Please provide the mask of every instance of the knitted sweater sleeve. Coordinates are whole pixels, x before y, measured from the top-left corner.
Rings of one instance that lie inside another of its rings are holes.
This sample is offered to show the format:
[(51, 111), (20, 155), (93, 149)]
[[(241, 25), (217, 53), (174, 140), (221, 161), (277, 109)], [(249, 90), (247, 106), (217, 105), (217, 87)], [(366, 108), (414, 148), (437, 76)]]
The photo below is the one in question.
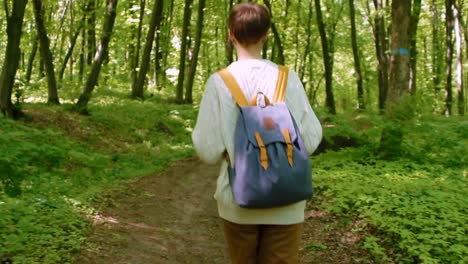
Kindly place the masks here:
[(288, 81), (289, 83), (286, 98), (289, 108), (297, 124), (303, 138), (306, 149), (309, 155), (313, 153), (317, 148), (322, 138), (322, 127), (309, 102), (303, 86), (298, 76), (294, 71), (290, 70)]
[(209, 78), (206, 84), (206, 88), (201, 101), (196, 124), (192, 134), (192, 140), (198, 155), (203, 162), (214, 164), (220, 160), (225, 149), (222, 136), (221, 128), (222, 126), (220, 116), (220, 103), (216, 86), (217, 83), (216, 78), (216, 74), (215, 74)]

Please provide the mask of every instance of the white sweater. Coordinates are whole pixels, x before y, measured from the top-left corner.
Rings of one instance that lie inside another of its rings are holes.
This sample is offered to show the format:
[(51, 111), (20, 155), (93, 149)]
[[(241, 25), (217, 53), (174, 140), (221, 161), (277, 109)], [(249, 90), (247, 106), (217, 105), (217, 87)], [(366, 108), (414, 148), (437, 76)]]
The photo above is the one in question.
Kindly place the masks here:
[[(219, 75), (215, 73), (208, 79), (201, 103), (197, 120), (192, 136), (193, 143), (200, 158), (204, 161), (212, 164), (221, 160), (223, 153), (226, 149), (233, 164), (234, 162), (234, 133), (239, 111), (228, 89)], [(241, 208), (235, 201), (229, 184), (228, 171), (228, 163), (223, 160), (221, 166), (214, 197), (217, 201), (219, 216), (228, 221), (240, 224), (296, 224), (304, 221), (305, 200), (286, 206), (268, 209), (251, 209)], [(234, 62), (227, 67), (239, 85), (248, 101), (258, 92), (265, 94), (269, 99), (273, 98), (275, 88), (278, 75), (278, 66), (269, 60), (246, 59)], [(302, 136), (308, 153), (312, 154), (322, 139), (322, 128), (309, 103), (302, 84), (296, 73), (290, 69), (286, 97), (286, 103), (297, 124)]]

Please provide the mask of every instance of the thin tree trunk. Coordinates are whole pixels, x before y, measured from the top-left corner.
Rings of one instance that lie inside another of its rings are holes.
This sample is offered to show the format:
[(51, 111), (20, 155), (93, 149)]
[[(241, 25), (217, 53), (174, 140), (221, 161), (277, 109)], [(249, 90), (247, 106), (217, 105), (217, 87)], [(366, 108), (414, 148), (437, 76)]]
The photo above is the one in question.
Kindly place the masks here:
[(93, 64), (85, 85), (82, 92), (76, 105), (78, 111), (83, 113), (87, 113), (87, 105), (91, 97), (92, 92), (94, 88), (97, 83), (99, 75), (102, 65), (103, 61), (107, 54), (109, 45), (116, 16), (116, 11), (118, 0), (108, 0), (107, 8), (106, 13), (104, 20), (104, 24), (100, 43), (95, 55)]
[(25, 76), (26, 84), (29, 85), (31, 79), (32, 71), (38, 47), (38, 38), (37, 36), (33, 38), (33, 45), (31, 49), (31, 52), (28, 59), (27, 66), (26, 74)]
[(59, 100), (57, 90), (57, 84), (56, 80), (52, 54), (50, 50), (49, 44), (49, 40), (45, 26), (43, 17), (43, 13), (44, 13), (42, 9), (43, 5), (42, 0), (33, 0), (34, 10), (34, 14), (36, 22), (36, 27), (40, 46), (41, 56), (44, 62), (48, 84), (48, 103), (55, 104), (59, 104)]
[(351, 30), (351, 38), (354, 61), (355, 74), (357, 83), (357, 91), (358, 109), (361, 110), (365, 109), (364, 99), (364, 95), (362, 77), (362, 73), (361, 69), (359, 53), (357, 41), (356, 32), (355, 12), (354, 5), (354, 0), (350, 0), (348, 1), (350, 10)]
[(137, 38), (134, 50), (134, 53), (131, 53), (131, 59), (130, 57), (131, 65), (131, 83), (132, 91), (138, 90), (137, 89), (138, 76), (138, 72), (137, 68), (139, 64), (140, 53), (141, 45), (141, 41), (143, 22), (145, 11), (146, 4), (146, 0), (140, 0), (140, 6), (139, 21), (137, 31)]
[(140, 67), (138, 75), (138, 79), (135, 87), (132, 91), (132, 97), (139, 98), (143, 99), (144, 95), (144, 86), (146, 81), (146, 77), (148, 70), (150, 64), (151, 52), (153, 45), (156, 29), (159, 27), (162, 15), (163, 5), (163, 0), (158, 0), (154, 2), (149, 30), (147, 34), (145, 46), (143, 53)]
[(463, 56), (462, 43), (461, 8), (461, 4), (457, 4), (459, 5), (454, 5), (454, 11), (455, 25), (456, 61), (456, 75), (457, 97), (457, 101), (458, 115), (463, 116), (465, 111), (464, 102), (463, 67)]
[(176, 92), (176, 103), (180, 104), (183, 103), (183, 95), (184, 81), (186, 68), (187, 42), (189, 25), (190, 23), (191, 10), (192, 0), (185, 0), (183, 22), (181, 40), (180, 54), (179, 69)]
[[(300, 13), (302, 10), (302, 2), (303, 1), (299, 0), (297, 1), (296, 16), (296, 20), (294, 37), (295, 49), (297, 51), (299, 51), (299, 34), (301, 22), (301, 17)], [(294, 68), (297, 72), (298, 70), (298, 65), (302, 65), (303, 64), (300, 60), (300, 52), (296, 52), (295, 55), (294, 64)], [(311, 13), (309, 12), (308, 20), (307, 25), (307, 29), (310, 25)], [(310, 37), (306, 32), (305, 36), (307, 36), (307, 37), (306, 41), (309, 42), (310, 41)], [(308, 56), (305, 54), (304, 59)], [(311, 1), (309, 1), (309, 6), (311, 3)]]
[(91, 65), (93, 62), (93, 55), (95, 54), (96, 50), (96, 29), (95, 31), (96, 23), (96, 0), (88, 0), (87, 9), (86, 7), (87, 21), (87, 39), (86, 37), (87, 45), (87, 65)]
[(83, 22), (80, 22), (80, 23), (77, 28), (75, 33), (72, 37), (70, 44), (70, 46), (65, 56), (59, 71), (59, 81), (61, 82), (63, 79), (64, 73), (69, 60), (71, 57), (73, 53), (74, 48), (76, 45), (78, 37), (80, 34), (83, 28)]
[(192, 57), (189, 68), (186, 88), (185, 99), (185, 103), (189, 103), (189, 104), (193, 103), (192, 92), (196, 69), (197, 68), (198, 56), (200, 49), (202, 37), (204, 14), (205, 0), (199, 0), (198, 7), (198, 15), (196, 27), (195, 40), (193, 52)]
[(445, 97), (445, 108), (444, 112), (446, 116), (451, 116), (452, 114), (453, 95), (452, 92), (452, 72), (453, 50), (453, 37), (454, 21), (453, 8), (454, 0), (445, 0), (446, 14), (446, 65), (445, 80), (446, 78), (445, 89), (446, 94)]
[[(229, 34), (229, 30), (230, 29), (226, 28), (226, 57), (227, 65), (231, 64), (233, 61), (233, 50), (234, 50), (232, 42), (230, 41)], [(230, 14), (230, 12), (234, 4), (234, 0), (229, 0), (228, 11), (227, 13)]]
[(9, 118), (16, 118), (21, 114), (20, 110), (14, 107), (11, 101), (11, 97), (16, 73), (18, 66), (21, 53), (20, 48), (20, 43), (22, 31), (22, 27), (26, 4), (27, 4), (27, 0), (15, 0), (13, 3), (11, 16), (7, 16), (7, 44), (4, 58), (4, 64), (0, 76), (0, 107), (4, 115)]
[(437, 95), (441, 89), (442, 61), (441, 49), (439, 41), (440, 41), (439, 26), (438, 28), (439, 19), (439, 15), (438, 10), (436, 6), (436, 0), (432, 0), (431, 4), (432, 22), (432, 77), (434, 94)]
[[(277, 48), (276, 52), (272, 52), (273, 60), (277, 63), (282, 65), (285, 64), (284, 50), (283, 47), (280, 35), (274, 22), (271, 23), (271, 28), (274, 38), (274, 43), (276, 48)], [(266, 7), (270, 10), (272, 10), (271, 5), (269, 0), (264, 0), (264, 3)]]
[(376, 9), (376, 13), (374, 21), (375, 26), (374, 35), (376, 51), (377, 56), (378, 60), (378, 69), (379, 91), (379, 110), (384, 112), (388, 89), (388, 73), (389, 61), (388, 56), (386, 52), (388, 49), (388, 42), (386, 38), (387, 35), (385, 25), (385, 17), (383, 13), (384, 11), (383, 7), (382, 0), (374, 0), (374, 5)]
[(304, 76), (306, 71), (306, 67), (305, 66), (307, 62), (307, 56), (308, 58), (310, 52), (311, 38), (312, 18), (313, 14), (313, 10), (312, 1), (308, 1), (308, 16), (306, 30), (305, 34), (306, 38), (306, 44), (303, 56), (302, 61), (299, 68), (299, 75), (300, 79), (304, 84)]
[(414, 95), (416, 92), (417, 86), (416, 88), (417, 72), (417, 57), (418, 53), (417, 48), (417, 32), (419, 20), (421, 9), (421, 0), (413, 0), (412, 7), (412, 12), (410, 22), (410, 32), (409, 34), (411, 39), (409, 51), (410, 51), (410, 81), (409, 90), (411, 95)]
[(79, 79), (81, 85), (83, 82), (84, 71), (85, 65), (85, 56), (86, 38), (86, 28), (83, 28), (82, 33), (80, 52), (78, 65), (79, 69)]
[(331, 114), (336, 114), (335, 102), (332, 87), (332, 70), (333, 72), (332, 64), (332, 60), (330, 54), (328, 41), (324, 22), (323, 21), (320, 0), (315, 0), (315, 5), (317, 20), (320, 36), (322, 48), (323, 60), (325, 71), (325, 78), (326, 100), (326, 106), (328, 110)]

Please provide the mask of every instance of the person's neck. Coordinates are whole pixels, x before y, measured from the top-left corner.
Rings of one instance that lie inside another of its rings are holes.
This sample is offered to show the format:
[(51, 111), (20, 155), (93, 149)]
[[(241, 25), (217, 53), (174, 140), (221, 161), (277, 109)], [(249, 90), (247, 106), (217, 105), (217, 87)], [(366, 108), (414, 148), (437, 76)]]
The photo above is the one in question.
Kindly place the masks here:
[(236, 48), (238, 61), (239, 60), (256, 59), (260, 59), (262, 58), (261, 54), (262, 48), (263, 45), (250, 45), (246, 47), (245, 47), (238, 45)]

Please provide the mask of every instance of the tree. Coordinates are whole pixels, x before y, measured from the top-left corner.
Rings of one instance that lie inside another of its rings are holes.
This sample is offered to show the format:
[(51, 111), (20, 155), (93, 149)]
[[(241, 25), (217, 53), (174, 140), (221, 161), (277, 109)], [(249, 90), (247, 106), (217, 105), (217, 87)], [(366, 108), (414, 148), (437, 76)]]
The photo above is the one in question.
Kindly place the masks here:
[(412, 5), (412, 12), (410, 20), (410, 30), (409, 34), (411, 39), (410, 44), (409, 50), (410, 54), (410, 82), (409, 89), (411, 94), (414, 95), (416, 92), (416, 78), (417, 72), (416, 65), (418, 52), (417, 49), (417, 31), (419, 20), (421, 9), (421, 0), (413, 0)]
[(76, 104), (76, 109), (80, 112), (87, 113), (86, 107), (91, 97), (92, 92), (94, 88), (97, 83), (99, 75), (102, 65), (104, 59), (108, 51), (108, 49), (116, 16), (116, 11), (118, 0), (107, 0), (107, 6), (103, 29), (100, 43), (95, 55), (94, 60), (91, 71), (88, 77), (84, 88)]
[(383, 157), (390, 158), (399, 155), (403, 136), (401, 128), (401, 122), (405, 120), (411, 119), (412, 114), (408, 108), (408, 104), (406, 100), (409, 89), (410, 71), (410, 58), (408, 48), (410, 45), (411, 39), (409, 33), (411, 10), (411, 2), (406, 0), (392, 0), (392, 18), (391, 41), (390, 74), (389, 72), (390, 82), (386, 106), (386, 116), (389, 122), (382, 132), (380, 149)]
[(183, 91), (185, 74), (186, 68), (187, 42), (189, 26), (190, 22), (191, 12), (191, 5), (193, 0), (185, 0), (184, 12), (182, 29), (181, 42), (180, 52), (179, 65), (179, 71), (177, 83), (176, 94), (176, 103), (183, 104)]
[(373, 31), (374, 37), (375, 48), (378, 62), (378, 72), (379, 94), (378, 103), (380, 111), (384, 111), (388, 88), (388, 75), (389, 59), (387, 53), (388, 48), (387, 33), (385, 22), (384, 8), (383, 5), (382, 0), (373, 0), (374, 5), (376, 10), (375, 11)]
[(358, 109), (361, 110), (365, 108), (364, 99), (364, 95), (362, 77), (362, 73), (361, 69), (359, 52), (356, 35), (355, 9), (354, 8), (354, 0), (348, 0), (350, 12), (351, 28), (351, 38), (354, 61), (355, 74), (357, 83), (357, 91)]
[(463, 75), (463, 61), (462, 38), (461, 3), (459, 3), (454, 5), (455, 31), (456, 55), (456, 74), (457, 98), (457, 104), (458, 114), (462, 116), (464, 113), (465, 108), (464, 103), (464, 98)]
[[(272, 60), (281, 65), (285, 64), (284, 50), (280, 35), (277, 28), (276, 23), (272, 22), (271, 25), (271, 29), (273, 34), (274, 40), (274, 44), (277, 50), (274, 50), (277, 52), (272, 52)], [(269, 0), (264, 0), (264, 4), (269, 10), (273, 10), (271, 8), (271, 4)]]
[(96, 23), (96, 0), (87, 0), (86, 12), (87, 22), (87, 34), (85, 39), (87, 44), (87, 65), (91, 65), (93, 62), (93, 55), (95, 54), (96, 50), (96, 29), (95, 31)]
[[(140, 0), (139, 15), (139, 20), (137, 30), (133, 27), (131, 28), (133, 38), (136, 33), (136, 43), (132, 42), (130, 45), (130, 49), (129, 53), (130, 57), (131, 86), (132, 92), (137, 90), (138, 72), (137, 68), (139, 64), (140, 55), (141, 41), (142, 30), (146, 4), (146, 0)], [(132, 7), (129, 9), (133, 10), (133, 2), (131, 2)]]
[(17, 118), (21, 113), (21, 111), (13, 106), (11, 99), (12, 92), (16, 73), (18, 66), (21, 53), (20, 50), (20, 44), (22, 32), (22, 28), (26, 4), (27, 4), (27, 0), (14, 0), (13, 2), (11, 16), (6, 4), (7, 34), (8, 39), (5, 54), (4, 64), (0, 76), (0, 107), (4, 115), (9, 118)]
[(442, 50), (440, 43), (439, 44), (440, 39), (439, 24), (438, 26), (440, 16), (436, 4), (436, 0), (432, 0), (431, 4), (432, 26), (432, 80), (433, 84), (434, 94), (437, 95), (441, 89), (442, 63), (443, 60)]
[(192, 93), (193, 84), (195, 76), (196, 68), (197, 68), (198, 56), (200, 49), (202, 37), (204, 14), (205, 0), (199, 0), (198, 7), (198, 14), (196, 30), (195, 38), (195, 42), (192, 56), (188, 72), (187, 85), (186, 87), (185, 102), (190, 104), (193, 102)]
[(49, 45), (49, 40), (45, 26), (43, 16), (43, 5), (42, 0), (33, 0), (34, 12), (35, 19), (37, 32), (40, 45), (40, 51), (41, 57), (44, 63), (48, 85), (48, 103), (59, 104), (59, 100), (57, 90), (57, 84), (56, 80), (54, 67), (53, 58)]
[(139, 98), (143, 99), (144, 95), (144, 85), (146, 81), (146, 75), (148, 71), (151, 56), (151, 52), (153, 45), (156, 30), (159, 26), (161, 21), (163, 6), (163, 0), (156, 0), (153, 7), (151, 21), (149, 30), (147, 34), (145, 46), (142, 58), (139, 72), (138, 76), (138, 80), (135, 86), (132, 90), (132, 97)]
[(453, 93), (452, 92), (452, 72), (453, 50), (453, 36), (454, 22), (455, 24), (453, 10), (454, 0), (445, 0), (446, 20), (446, 68), (445, 77), (446, 81), (445, 86), (445, 90), (446, 94), (445, 99), (445, 108), (444, 112), (446, 116), (451, 116), (452, 114)]
[(326, 31), (325, 25), (323, 19), (321, 8), (320, 0), (314, 0), (315, 2), (316, 13), (322, 48), (323, 62), (325, 70), (325, 79), (326, 101), (326, 106), (328, 110), (331, 114), (336, 114), (335, 102), (334, 97), (332, 85), (333, 77), (333, 64), (329, 48), (329, 44)]

